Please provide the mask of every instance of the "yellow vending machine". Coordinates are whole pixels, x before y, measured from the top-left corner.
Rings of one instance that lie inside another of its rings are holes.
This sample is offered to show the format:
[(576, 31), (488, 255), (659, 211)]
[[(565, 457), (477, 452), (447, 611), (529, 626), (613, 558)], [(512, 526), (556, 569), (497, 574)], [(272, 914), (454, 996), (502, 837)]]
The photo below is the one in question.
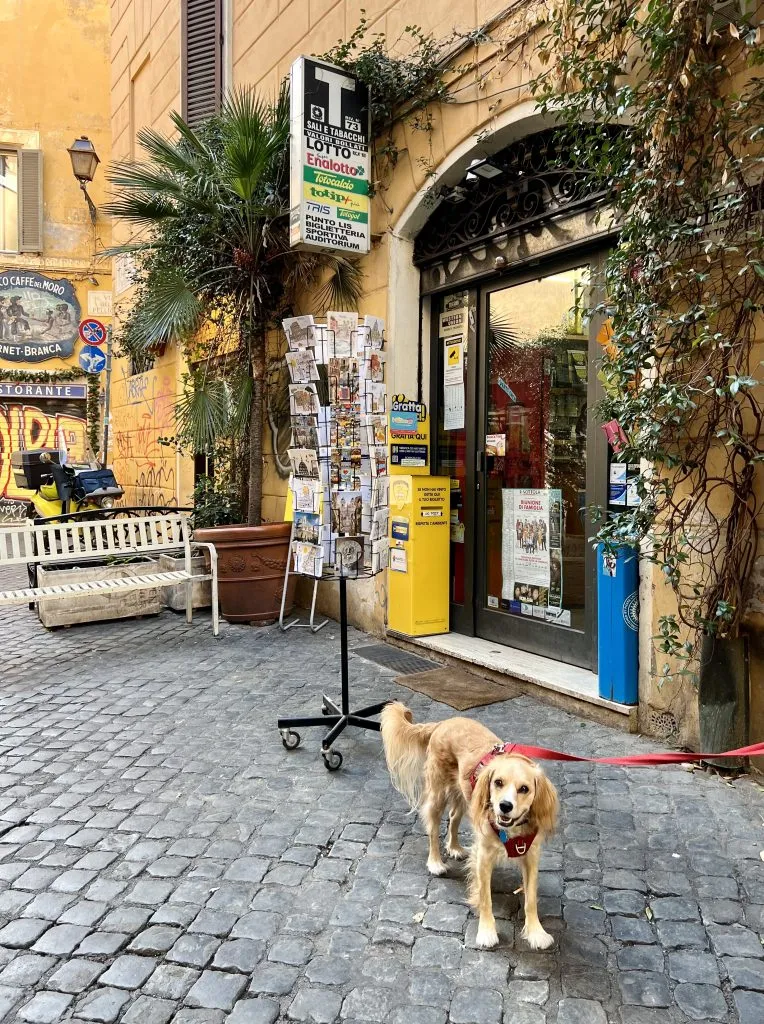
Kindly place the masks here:
[(450, 482), (447, 477), (438, 477), (396, 474), (390, 476), (390, 554), (388, 580), (388, 626), (390, 630), (409, 636), (423, 636), (444, 633), (449, 631), (449, 584)]

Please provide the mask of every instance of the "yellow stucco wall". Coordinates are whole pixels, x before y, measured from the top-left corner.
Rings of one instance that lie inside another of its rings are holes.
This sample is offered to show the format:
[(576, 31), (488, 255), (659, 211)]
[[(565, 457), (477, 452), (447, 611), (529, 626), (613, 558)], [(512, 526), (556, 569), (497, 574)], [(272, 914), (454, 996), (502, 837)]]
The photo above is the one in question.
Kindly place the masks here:
[[(115, 358), (112, 385), (111, 456), (118, 479), (125, 489), (125, 502), (131, 505), (167, 505), (190, 506), (193, 487), (193, 460), (179, 457), (173, 448), (160, 444), (158, 439), (175, 434), (173, 409), (180, 391), (185, 364), (178, 347), (170, 345), (146, 373), (133, 374), (129, 358)], [(180, 3), (113, 1), (112, 5), (111, 66), (111, 110), (113, 160), (140, 160), (142, 151), (136, 136), (143, 126), (165, 131), (170, 131), (169, 112), (180, 107)], [(116, 334), (118, 338), (120, 318), (129, 307), (132, 294), (129, 275), (129, 260), (121, 260), (114, 276)], [(131, 238), (129, 226), (119, 223), (114, 225), (114, 242), (126, 242)]]
[[(0, 253), (0, 269), (16, 282), (30, 271), (72, 283), (82, 319), (91, 311), (105, 324), (110, 323), (111, 264), (98, 258), (97, 253), (111, 242), (110, 222), (101, 215), (93, 228), (86, 203), (74, 177), (67, 148), (82, 134), (90, 137), (102, 162), (88, 191), (96, 205), (105, 201), (105, 168), (110, 158), (110, 43), (109, 0), (0, 0), (0, 22), (5, 58), (0, 67), (0, 145), (43, 151), (43, 248), (41, 253)], [(55, 403), (45, 399), (0, 397), (0, 518), (15, 518), (19, 510), (17, 500), (29, 496), (15, 489), (9, 465), (10, 452), (23, 442), (26, 447), (55, 444), (57, 430), (63, 431), (69, 452), (81, 458), (85, 453), (85, 402)], [(82, 343), (77, 339), (71, 356), (33, 362), (0, 357), (0, 381), (8, 380), (8, 371), (28, 371), (33, 382), (35, 373), (76, 368)], [(46, 297), (45, 312), (51, 307)]]
[(188, 505), (188, 495), (181, 496), (180, 458), (173, 447), (160, 444), (159, 438), (172, 436), (174, 432), (173, 408), (177, 399), (178, 383), (177, 364), (174, 355), (157, 358), (153, 368), (145, 373), (123, 376), (124, 360), (120, 364), (112, 381), (112, 425), (111, 442), (114, 464), (119, 467), (119, 478), (125, 488), (125, 503), (129, 505)]
[[(545, 126), (535, 113), (527, 82), (537, 73), (536, 23), (547, 7), (542, 3), (507, 4), (505, 0), (471, 0), (455, 5), (447, 0), (423, 4), (402, 0), (232, 0), (229, 80), (238, 85), (251, 84), (273, 94), (298, 54), (320, 54), (355, 30), (364, 9), (372, 32), (382, 32), (394, 48), (404, 26), (414, 23), (442, 38), (453, 29), (473, 29), (488, 22), (500, 12), (509, 12), (490, 29), (500, 48), (486, 42), (459, 55), (456, 64), (473, 67), (459, 76), (455, 89), (456, 101), (434, 110), (433, 132), (425, 133), (404, 125), (397, 130), (398, 162), (393, 175), (385, 177), (373, 208), (373, 249), (363, 261), (365, 289), (359, 312), (386, 316), (389, 342), (388, 387), (393, 393), (414, 386), (419, 323), (418, 277), (411, 264), (411, 242), (426, 217), (421, 201), (430, 182), (458, 180), (472, 157), (484, 154)], [(163, 74), (151, 74), (157, 88), (149, 112), (154, 124), (165, 123), (167, 110), (178, 103), (179, 74), (174, 63), (180, 47), (175, 5), (151, 5), (152, 26), (147, 25), (148, 14), (140, 0), (115, 0), (115, 134), (127, 132), (130, 74), (150, 52), (164, 54)], [(659, 576), (645, 563), (642, 589), (640, 691), (645, 710), (640, 722), (645, 731), (661, 732), (660, 712), (667, 711), (680, 721), (680, 737), (690, 744), (697, 740), (697, 721), (692, 684), (671, 684), (658, 688), (661, 660), (654, 643), (659, 616), (671, 607), (671, 594)], [(355, 622), (377, 633), (384, 632), (385, 606), (384, 579), (352, 587), (349, 608)], [(285, 485), (270, 463), (266, 467), (266, 516), (280, 518)], [(764, 729), (761, 671), (753, 677), (756, 711)], [(322, 587), (324, 606), (336, 612), (334, 590)], [(320, 312), (306, 299), (304, 311)], [(425, 351), (425, 396), (429, 370)]]

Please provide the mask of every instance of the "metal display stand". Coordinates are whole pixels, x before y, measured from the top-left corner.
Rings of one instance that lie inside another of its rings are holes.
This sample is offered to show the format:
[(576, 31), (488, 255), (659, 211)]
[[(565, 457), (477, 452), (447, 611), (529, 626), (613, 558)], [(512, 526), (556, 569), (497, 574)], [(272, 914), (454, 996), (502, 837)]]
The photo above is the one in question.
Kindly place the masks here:
[(278, 624), (281, 631), (286, 632), (293, 628), (308, 628), (315, 634), (328, 624), (328, 617), (318, 624), (314, 622), (318, 583), (318, 579), (314, 579), (310, 612), (309, 621), (305, 623), (301, 622), (299, 615), (288, 623), (284, 624), (284, 617), (288, 583), (290, 575), (300, 575), (291, 571), (291, 542), (294, 536), (294, 525), (290, 537), (290, 554), (287, 559)]
[[(278, 717), (277, 725), (285, 749), (292, 750), (301, 744), (300, 728), (325, 728), (320, 750), (327, 770), (335, 771), (343, 764), (343, 756), (332, 745), (348, 727), (380, 732), (380, 723), (374, 720), (388, 701), (351, 711), (349, 689), (347, 591), (347, 579), (370, 579), (387, 566), (389, 509), (387, 432), (384, 404), (384, 324), (373, 316), (359, 328), (356, 314), (329, 314), (326, 326), (317, 324), (310, 316), (283, 321), (291, 353), (285, 355), (291, 371), (290, 399), (293, 447), (290, 451), (294, 483), (306, 489), (311, 479), (320, 481), (315, 486), (322, 497), (313, 511), (298, 510), (295, 487), (294, 517), (279, 623), (282, 632), (300, 626), (316, 633), (329, 622), (314, 623), (318, 580), (339, 582), (341, 699), (339, 705), (325, 693), (321, 694), (321, 716)], [(313, 576), (313, 593), (309, 622), (284, 622), (286, 585), (291, 574)], [(349, 337), (347, 324), (341, 345), (334, 323), (344, 315), (355, 319)], [(292, 408), (292, 389), (313, 391), (305, 395)], [(327, 367), (326, 379), (321, 379), (316, 367), (321, 363)], [(305, 448), (312, 437), (315, 454)]]
[(384, 701), (356, 711), (350, 711), (349, 696), (348, 649), (347, 636), (347, 605), (346, 578), (339, 578), (341, 646), (340, 664), (341, 678), (341, 706), (339, 707), (324, 693), (322, 697), (321, 717), (279, 718), (277, 723), (284, 747), (289, 750), (297, 748), (302, 740), (296, 728), (330, 727), (322, 740), (321, 751), (325, 766), (330, 772), (339, 769), (343, 762), (342, 753), (332, 749), (333, 742), (348, 726), (380, 732), (380, 722), (369, 720), (379, 714), (389, 701)]

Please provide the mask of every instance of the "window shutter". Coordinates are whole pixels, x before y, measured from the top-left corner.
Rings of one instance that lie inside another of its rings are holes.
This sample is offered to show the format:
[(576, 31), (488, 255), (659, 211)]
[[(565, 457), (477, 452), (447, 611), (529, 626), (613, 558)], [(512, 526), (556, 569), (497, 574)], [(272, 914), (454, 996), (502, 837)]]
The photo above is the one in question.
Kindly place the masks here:
[(19, 252), (41, 252), (43, 248), (43, 199), (42, 178), (43, 156), (42, 151), (22, 149), (19, 152)]
[(193, 127), (219, 110), (222, 86), (222, 0), (183, 0), (182, 13), (182, 55), (183, 67), (182, 90), (182, 113), (185, 120)]

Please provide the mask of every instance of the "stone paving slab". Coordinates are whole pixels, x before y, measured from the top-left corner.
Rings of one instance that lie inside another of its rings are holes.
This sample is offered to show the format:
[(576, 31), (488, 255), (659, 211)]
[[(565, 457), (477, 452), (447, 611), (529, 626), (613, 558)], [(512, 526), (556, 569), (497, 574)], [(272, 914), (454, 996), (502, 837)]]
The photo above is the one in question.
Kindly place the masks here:
[[(223, 625), (216, 641), (203, 614), (190, 627), (176, 615), (46, 632), (25, 608), (0, 612), (4, 650), (0, 664), (0, 1021), (152, 1024), (271, 1024), (276, 1021), (412, 1024), (682, 1024), (696, 1020), (763, 1024), (764, 1004), (764, 798), (756, 785), (683, 770), (549, 765), (563, 807), (558, 835), (543, 849), (539, 911), (558, 942), (549, 953), (533, 953), (522, 943), (517, 873), (508, 866), (495, 875), (495, 908), (502, 942), (495, 952), (474, 949), (475, 917), (466, 906), (460, 865), (438, 880), (427, 875), (423, 830), (388, 783), (377, 735), (352, 732), (338, 742), (346, 760), (339, 773), (326, 772), (318, 752), (320, 733), (305, 731), (299, 750), (286, 752), (274, 725), (278, 714), (317, 713), (320, 689), (338, 693), (338, 628), (331, 625), (317, 635)], [(471, 713), (508, 740), (528, 741), (590, 755), (645, 751), (653, 743), (586, 722), (522, 696)], [(448, 718), (453, 710), (395, 685), (390, 671), (351, 655), (353, 702), (361, 705), (392, 697), (405, 699), (419, 720)], [(352, 630), (351, 648), (369, 640)]]

